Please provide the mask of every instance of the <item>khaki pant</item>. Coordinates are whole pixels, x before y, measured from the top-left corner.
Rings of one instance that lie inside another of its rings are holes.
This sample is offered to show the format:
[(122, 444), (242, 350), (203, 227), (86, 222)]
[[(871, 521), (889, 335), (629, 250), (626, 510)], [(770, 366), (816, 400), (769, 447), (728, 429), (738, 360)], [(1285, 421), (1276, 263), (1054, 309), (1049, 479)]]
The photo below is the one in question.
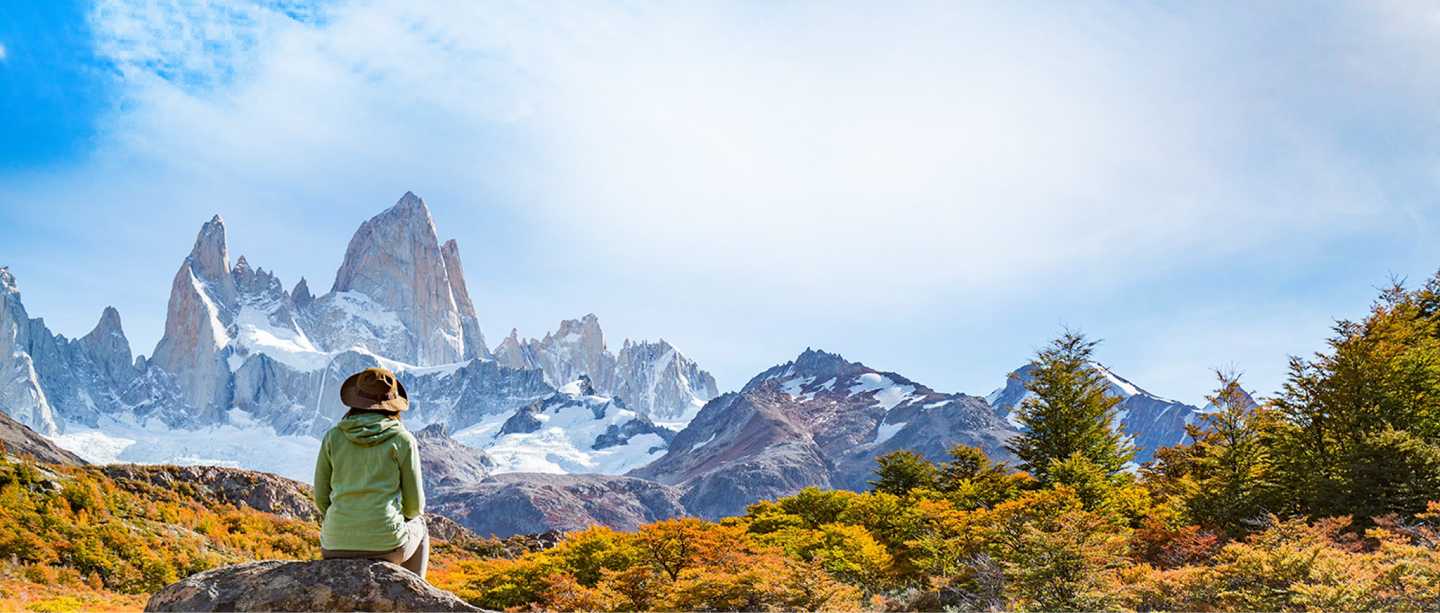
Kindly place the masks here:
[(359, 558), (383, 560), (400, 565), (424, 579), (428, 569), (428, 560), (430, 541), (427, 528), (423, 518), (418, 516), (405, 523), (406, 534), (400, 546), (392, 550), (379, 552), (347, 550), (333, 550), (321, 549), (323, 559)]

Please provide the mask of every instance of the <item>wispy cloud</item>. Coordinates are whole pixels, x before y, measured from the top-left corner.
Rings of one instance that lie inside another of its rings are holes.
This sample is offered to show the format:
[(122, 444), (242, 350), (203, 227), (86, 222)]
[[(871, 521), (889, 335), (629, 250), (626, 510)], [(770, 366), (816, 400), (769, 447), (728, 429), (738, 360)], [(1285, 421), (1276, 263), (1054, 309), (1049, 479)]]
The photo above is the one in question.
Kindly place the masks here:
[[(1266, 260), (1371, 233), (1418, 245), (1437, 214), (1406, 191), (1437, 186), (1432, 144), (1440, 135), (1428, 104), (1437, 93), (1434, 53), (1435, 30), (1413, 25), (1405, 5), (1301, 6), (1234, 12), (1198, 5), (1167, 9), (906, 3), (879, 11), (866, 4), (481, 4), (461, 2), (307, 4), (295, 2), (166, 4), (105, 0), (90, 15), (99, 53), (122, 75), (124, 101), (107, 120), (97, 166), (124, 180), (113, 197), (198, 201), (210, 207), (299, 207), (323, 201), (365, 211), (412, 187), (461, 220), (462, 243), (477, 249), (470, 273), (505, 290), (487, 297), (492, 329), (518, 324), (534, 333), (562, 311), (606, 310), (632, 332), (675, 336), (704, 316), (712, 327), (767, 338), (735, 352), (756, 355), (791, 345), (852, 343), (862, 350), (889, 342), (880, 321), (944, 322), (960, 311), (974, 317), (1074, 295), (1111, 296), (1120, 312), (1144, 307), (1126, 294), (1236, 259)], [(736, 334), (691, 334), (697, 351), (733, 375), (758, 365), (729, 355)], [(276, 240), (266, 244), (294, 262), (288, 278), (329, 272)], [(912, 352), (936, 360), (977, 330), (960, 329)], [(783, 332), (738, 321), (759, 310)], [(1408, 147), (1431, 162), (1392, 159), (1394, 147)], [(278, 219), (313, 221), (319, 215), (284, 212)]]
[(4, 44), (0, 42), (0, 61), (3, 61), (7, 59), (7, 50)]

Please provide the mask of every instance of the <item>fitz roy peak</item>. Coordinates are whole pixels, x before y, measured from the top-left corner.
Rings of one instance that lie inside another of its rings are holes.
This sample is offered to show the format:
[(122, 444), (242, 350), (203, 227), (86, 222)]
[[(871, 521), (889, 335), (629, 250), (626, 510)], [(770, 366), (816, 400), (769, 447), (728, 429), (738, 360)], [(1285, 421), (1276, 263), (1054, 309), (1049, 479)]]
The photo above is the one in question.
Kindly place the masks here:
[[(714, 379), (668, 344), (626, 341), (618, 357), (607, 350), (596, 316), (568, 321), (542, 341), (521, 342), (514, 333), (493, 352), (487, 347), (466, 282), (457, 241), (441, 242), (427, 205), (409, 192), (392, 207), (359, 225), (329, 292), (317, 297), (303, 278), (287, 292), (279, 277), (242, 255), (232, 260), (225, 221), (218, 215), (204, 223), (173, 276), (163, 336), (151, 357), (133, 357), (116, 311), (107, 307), (93, 331), (74, 341), (53, 333), (24, 309), (15, 275), (0, 267), (0, 410), (46, 435), (77, 434), (66, 443), (93, 452), (92, 461), (239, 461), (305, 479), (313, 456), (304, 438), (320, 435), (347, 411), (338, 401), (338, 385), (352, 372), (377, 365), (395, 370), (412, 394), (412, 405), (405, 418), (415, 429), (437, 424), (479, 448), (502, 444), (494, 429), (580, 378), (597, 380), (590, 402), (605, 404), (613, 397), (617, 409), (593, 417), (602, 432), (614, 424), (625, 441), (634, 433), (647, 435), (622, 462), (618, 446), (582, 440), (577, 467), (593, 461), (621, 472), (662, 451), (672, 431), (649, 423), (649, 414), (673, 428), (716, 394)], [(276, 437), (287, 452), (249, 458), (246, 440)], [(544, 441), (548, 431), (506, 434), (509, 446), (524, 446), (522, 436)], [(225, 433), (184, 435), (211, 428), (229, 428)]]

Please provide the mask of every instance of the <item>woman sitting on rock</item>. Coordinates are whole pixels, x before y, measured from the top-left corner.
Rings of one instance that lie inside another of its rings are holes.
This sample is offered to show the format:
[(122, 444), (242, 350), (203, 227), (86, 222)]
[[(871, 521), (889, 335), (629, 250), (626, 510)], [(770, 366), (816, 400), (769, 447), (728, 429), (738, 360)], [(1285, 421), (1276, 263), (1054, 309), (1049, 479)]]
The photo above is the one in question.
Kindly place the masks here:
[(323, 517), (321, 544), (323, 558), (371, 558), (398, 564), (424, 578), (428, 567), (429, 535), (423, 519), (424, 499), (417, 441), (403, 426), (399, 414), (408, 408), (408, 395), (392, 371), (373, 367), (350, 376), (340, 388), (341, 402), (351, 409), (323, 438), (316, 463), (313, 495)]

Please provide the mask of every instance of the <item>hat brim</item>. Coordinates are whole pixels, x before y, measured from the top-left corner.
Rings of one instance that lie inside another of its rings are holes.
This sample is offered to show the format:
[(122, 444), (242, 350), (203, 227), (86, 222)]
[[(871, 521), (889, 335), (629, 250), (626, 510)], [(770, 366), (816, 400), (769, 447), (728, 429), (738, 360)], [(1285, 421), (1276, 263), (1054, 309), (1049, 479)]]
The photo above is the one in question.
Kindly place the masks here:
[(396, 379), (396, 384), (399, 394), (397, 398), (385, 400), (367, 398), (361, 395), (358, 386), (358, 380), (360, 372), (346, 379), (341, 385), (340, 394), (342, 403), (349, 408), (395, 412), (401, 412), (407, 410), (409, 406), (408, 394), (403, 384)]

